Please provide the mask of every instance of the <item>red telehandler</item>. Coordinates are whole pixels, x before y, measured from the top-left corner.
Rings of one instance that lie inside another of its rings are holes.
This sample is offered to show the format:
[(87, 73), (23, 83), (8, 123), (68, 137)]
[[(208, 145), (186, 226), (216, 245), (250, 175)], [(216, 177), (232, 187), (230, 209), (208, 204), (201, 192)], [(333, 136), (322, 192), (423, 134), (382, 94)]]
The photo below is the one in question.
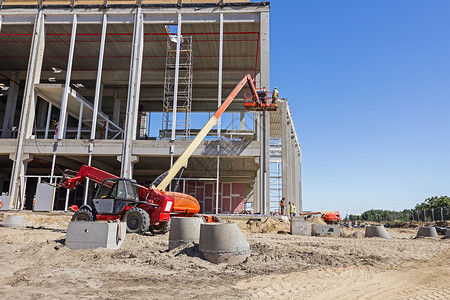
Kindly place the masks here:
[[(181, 193), (165, 191), (169, 184), (182, 168), (186, 168), (188, 159), (203, 140), (247, 82), (250, 88), (251, 97), (246, 97), (248, 101), (244, 102), (244, 109), (254, 111), (273, 111), (277, 109), (277, 103), (267, 103), (267, 93), (263, 94), (256, 90), (251, 76), (247, 74), (237, 85), (220, 107), (200, 131), (191, 143), (168, 171), (159, 176), (148, 188), (138, 184), (133, 179), (121, 178), (99, 169), (85, 165), (77, 172), (66, 170), (60, 183), (61, 186), (70, 189), (74, 189), (87, 178), (101, 184), (92, 201), (93, 206), (83, 205), (77, 210), (72, 219), (74, 221), (113, 220), (120, 219), (127, 223), (127, 232), (143, 233), (149, 230), (153, 233), (158, 234), (168, 232), (170, 216), (193, 216), (199, 212), (200, 208), (198, 201), (192, 196)], [(215, 222), (214, 216), (202, 216), (207, 222)]]

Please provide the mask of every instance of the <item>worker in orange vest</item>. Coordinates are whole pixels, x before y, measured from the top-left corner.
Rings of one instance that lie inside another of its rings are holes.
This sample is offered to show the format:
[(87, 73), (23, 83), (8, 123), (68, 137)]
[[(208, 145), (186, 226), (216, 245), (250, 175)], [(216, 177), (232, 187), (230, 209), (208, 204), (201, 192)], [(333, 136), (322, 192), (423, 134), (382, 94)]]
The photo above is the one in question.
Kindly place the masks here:
[(283, 197), (280, 201), (280, 215), (284, 215), (285, 207), (285, 197)]

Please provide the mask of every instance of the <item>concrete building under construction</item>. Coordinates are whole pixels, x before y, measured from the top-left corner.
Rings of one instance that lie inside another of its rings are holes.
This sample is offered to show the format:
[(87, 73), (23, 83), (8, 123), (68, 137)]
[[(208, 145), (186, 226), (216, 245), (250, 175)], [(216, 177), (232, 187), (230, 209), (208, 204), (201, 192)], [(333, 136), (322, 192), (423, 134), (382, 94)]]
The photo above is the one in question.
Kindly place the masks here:
[[(251, 74), (257, 87), (271, 89), (276, 86), (270, 82), (269, 3), (244, 1), (170, 0), (22, 0), (0, 0), (0, 190), (5, 209), (66, 210), (69, 205), (85, 203), (93, 193), (94, 183), (87, 181), (84, 187), (73, 191), (57, 188), (56, 184), (65, 169), (78, 170), (84, 163), (127, 178), (134, 178), (141, 184), (147, 185), (169, 168), (212, 114), (245, 74)], [(284, 196), (301, 210), (301, 151), (287, 99), (279, 99), (277, 112), (246, 112), (243, 107), (244, 91), (231, 105), (219, 123), (197, 149), (179, 179), (173, 182), (171, 188), (190, 194), (198, 199), (203, 213), (235, 213), (250, 208), (256, 213), (267, 214), (278, 211), (278, 200)]]

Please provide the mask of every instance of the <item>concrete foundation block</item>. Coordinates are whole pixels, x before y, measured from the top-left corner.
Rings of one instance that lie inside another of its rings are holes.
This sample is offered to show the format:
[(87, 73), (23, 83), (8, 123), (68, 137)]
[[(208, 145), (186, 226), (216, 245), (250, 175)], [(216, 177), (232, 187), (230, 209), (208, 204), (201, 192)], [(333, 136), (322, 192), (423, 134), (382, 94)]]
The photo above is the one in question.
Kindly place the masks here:
[(432, 227), (424, 226), (419, 228), (417, 233), (417, 237), (427, 237), (438, 238), (438, 235), (435, 227)]
[(337, 236), (340, 236), (340, 226), (338, 225), (328, 225), (316, 224), (312, 224), (312, 232), (311, 232), (313, 236), (324, 236), (329, 233)]
[(443, 239), (450, 239), (450, 228), (447, 228), (447, 230), (445, 236), (444, 235)]
[(378, 237), (386, 239), (390, 239), (391, 238), (390, 236), (383, 225), (378, 225), (380, 226), (366, 226), (365, 229), (365, 237)]
[(19, 228), (24, 227), (24, 216), (22, 215), (9, 215), (5, 217), (3, 221), (0, 225), (3, 227), (15, 228)]
[(214, 263), (220, 263), (237, 264), (246, 260), (251, 254), (249, 243), (241, 231), (235, 223), (203, 223), (200, 228), (200, 234), (199, 249), (207, 260)]
[(169, 251), (179, 246), (189, 243), (193, 242), (198, 244), (200, 237), (200, 226), (203, 222), (203, 219), (198, 217), (172, 217), (171, 220), (169, 236)]
[(3, 204), (1, 208), (0, 206), (0, 211), (4, 211), (9, 210), (10, 198), (10, 196), (6, 196), (0, 195), (0, 200)]
[(311, 236), (311, 223), (310, 221), (306, 221), (304, 217), (300, 216), (301, 217), (294, 217), (291, 219), (290, 226), (290, 233), (293, 235), (304, 235)]
[(120, 248), (126, 236), (126, 222), (117, 223), (97, 222), (70, 222), (67, 231), (65, 244), (68, 248), (73, 250), (80, 249), (105, 248), (115, 250)]

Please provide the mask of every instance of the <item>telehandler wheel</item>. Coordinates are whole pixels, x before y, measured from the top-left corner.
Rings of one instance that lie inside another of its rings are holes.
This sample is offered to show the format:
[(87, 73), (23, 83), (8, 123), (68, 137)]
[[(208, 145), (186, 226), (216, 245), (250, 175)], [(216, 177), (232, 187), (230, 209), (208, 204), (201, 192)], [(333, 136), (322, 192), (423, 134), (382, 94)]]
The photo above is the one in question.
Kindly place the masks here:
[(82, 209), (74, 213), (74, 214), (72, 217), (71, 221), (80, 221), (89, 222), (94, 221), (94, 217), (91, 211)]
[(123, 219), (126, 222), (127, 226), (127, 233), (145, 233), (149, 228), (150, 222), (150, 218), (148, 214), (145, 210), (142, 209), (137, 207), (133, 207), (126, 212)]
[(154, 234), (164, 234), (168, 232), (170, 228), (170, 222), (160, 222), (159, 225), (151, 225), (150, 228), (150, 232)]

